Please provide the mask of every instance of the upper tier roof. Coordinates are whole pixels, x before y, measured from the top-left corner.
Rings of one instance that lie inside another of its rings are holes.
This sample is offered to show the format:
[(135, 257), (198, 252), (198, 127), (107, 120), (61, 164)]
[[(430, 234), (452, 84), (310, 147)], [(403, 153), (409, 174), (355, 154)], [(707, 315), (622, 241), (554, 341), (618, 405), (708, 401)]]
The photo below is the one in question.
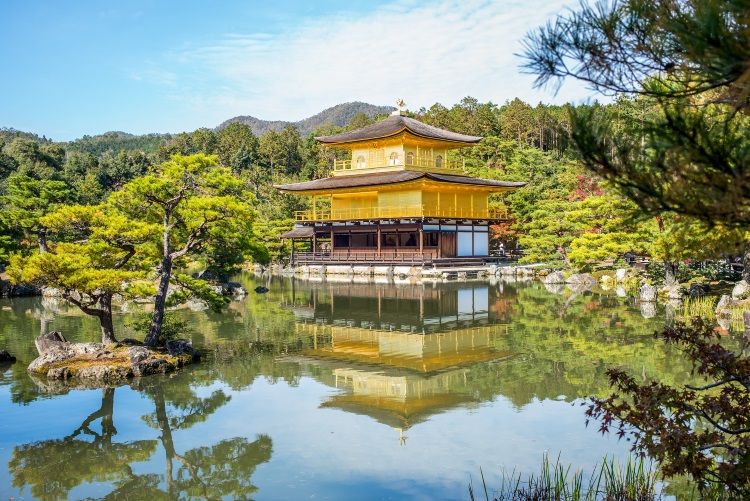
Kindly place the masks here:
[(336, 144), (349, 143), (390, 137), (407, 131), (416, 136), (436, 140), (471, 144), (478, 143), (482, 137), (461, 134), (428, 125), (411, 118), (395, 114), (383, 120), (357, 130), (335, 135), (316, 137), (319, 142), (326, 144)]
[(274, 186), (279, 189), (285, 191), (297, 192), (341, 189), (402, 183), (416, 180), (422, 178), (445, 183), (471, 185), (499, 188), (519, 188), (527, 184), (523, 182), (517, 182), (480, 179), (467, 176), (453, 175), (416, 171), (403, 170), (393, 172), (366, 174), (323, 178), (311, 181)]

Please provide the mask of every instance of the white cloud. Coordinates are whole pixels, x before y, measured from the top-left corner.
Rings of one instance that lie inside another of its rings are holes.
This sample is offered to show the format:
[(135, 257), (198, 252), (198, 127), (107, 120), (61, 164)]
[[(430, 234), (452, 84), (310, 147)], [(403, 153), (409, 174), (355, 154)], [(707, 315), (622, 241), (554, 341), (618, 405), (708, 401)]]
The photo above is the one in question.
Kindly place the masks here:
[(180, 74), (180, 83), (170, 89), (170, 96), (203, 115), (203, 120), (219, 121), (238, 114), (248, 114), (271, 119), (301, 119), (339, 102), (359, 100), (380, 104), (393, 104), (396, 98), (403, 98), (411, 110), (438, 102), (450, 105), (467, 95), (499, 103), (517, 97), (530, 101), (561, 102), (586, 98), (591, 94), (580, 85), (565, 85), (556, 96), (549, 90), (532, 89), (533, 77), (521, 74), (519, 53), (524, 35), (561, 11), (566, 2), (562, 0), (524, 1), (441, 0), (424, 5), (404, 1), (388, 4), (373, 12), (357, 15), (350, 13), (307, 22), (280, 33), (231, 33), (207, 45), (171, 52), (165, 56), (163, 75)]

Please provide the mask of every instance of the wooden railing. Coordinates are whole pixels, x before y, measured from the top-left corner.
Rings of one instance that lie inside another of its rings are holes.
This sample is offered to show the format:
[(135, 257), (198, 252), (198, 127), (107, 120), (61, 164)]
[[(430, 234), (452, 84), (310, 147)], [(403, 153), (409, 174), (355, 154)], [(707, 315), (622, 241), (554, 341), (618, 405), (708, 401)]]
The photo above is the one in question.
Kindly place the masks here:
[(389, 167), (413, 167), (431, 169), (446, 169), (450, 170), (463, 171), (465, 164), (463, 158), (457, 159), (440, 159), (421, 157), (416, 157), (410, 160), (406, 158), (406, 161), (400, 157), (394, 161), (387, 158), (376, 157), (362, 162), (357, 162), (350, 159), (334, 161), (334, 172)]
[(466, 219), (483, 219), (502, 220), (508, 218), (507, 208), (497, 208), (489, 209), (466, 207), (441, 208), (422, 205), (414, 205), (412, 206), (390, 207), (377, 207), (379, 206), (344, 209), (323, 209), (300, 211), (295, 211), (295, 220), (300, 221), (333, 221), (356, 220), (417, 218)]
[(358, 263), (386, 262), (403, 263), (421, 263), (427, 260), (432, 260), (438, 258), (438, 250), (435, 248), (424, 248), (421, 254), (417, 248), (383, 249), (379, 252), (371, 249), (362, 249), (351, 248), (347, 249), (322, 252), (295, 252), (294, 259), (295, 262), (335, 262)]

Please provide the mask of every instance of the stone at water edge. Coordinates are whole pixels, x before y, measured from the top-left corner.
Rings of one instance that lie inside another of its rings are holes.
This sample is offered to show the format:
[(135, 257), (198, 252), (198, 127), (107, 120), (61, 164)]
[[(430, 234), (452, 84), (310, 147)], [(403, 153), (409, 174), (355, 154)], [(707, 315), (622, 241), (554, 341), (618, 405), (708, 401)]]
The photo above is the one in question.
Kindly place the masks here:
[(168, 353), (173, 356), (189, 355), (193, 360), (197, 360), (200, 358), (200, 354), (192, 345), (191, 341), (182, 339), (167, 341), (166, 346), (165, 346)]
[(0, 350), (0, 363), (12, 363), (16, 361), (16, 358), (9, 353), (8, 351), (4, 350)]
[(724, 311), (722, 311), (730, 307), (734, 304), (734, 301), (729, 295), (725, 294), (721, 296), (715, 310), (716, 314), (723, 313), (729, 313)]
[(711, 288), (708, 284), (691, 284), (688, 291), (688, 295), (693, 298), (704, 296), (710, 292)]
[(662, 291), (668, 299), (673, 300), (678, 300), (682, 299), (685, 294), (684, 288), (680, 284), (675, 284), (675, 285), (664, 287)]
[(621, 282), (627, 277), (628, 273), (629, 270), (625, 268), (620, 268), (615, 271), (615, 279), (617, 282)]
[(549, 274), (544, 278), (543, 283), (546, 284), (565, 284), (566, 282), (564, 275), (561, 271), (556, 271)]
[(647, 319), (653, 318), (657, 315), (656, 304), (653, 302), (641, 302), (640, 307), (641, 315)]
[(269, 292), (269, 290), (267, 287), (261, 286), (257, 286), (254, 290), (256, 293), (261, 294)]
[(62, 333), (58, 331), (54, 331), (48, 333), (39, 335), (35, 340), (35, 345), (39, 354), (42, 355), (51, 349), (57, 348), (64, 344), (69, 344), (68, 342)]
[(643, 302), (656, 302), (658, 290), (654, 286), (645, 284), (641, 287), (640, 292), (640, 300)]
[(567, 278), (566, 283), (569, 284), (579, 285), (594, 286), (597, 284), (597, 280), (590, 274), (586, 273), (582, 273), (580, 274), (574, 274)]
[(740, 280), (734, 287), (731, 294), (733, 299), (743, 299), (749, 295), (750, 295), (750, 284), (743, 280)]

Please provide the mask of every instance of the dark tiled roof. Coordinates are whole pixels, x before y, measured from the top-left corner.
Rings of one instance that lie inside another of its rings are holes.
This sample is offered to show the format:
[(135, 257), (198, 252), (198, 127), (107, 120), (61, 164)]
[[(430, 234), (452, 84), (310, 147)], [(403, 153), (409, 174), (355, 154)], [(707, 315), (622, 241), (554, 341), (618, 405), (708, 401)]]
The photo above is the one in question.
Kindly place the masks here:
[(301, 227), (297, 227), (280, 235), (280, 238), (284, 239), (299, 238), (310, 238), (314, 235), (314, 230), (312, 227), (305, 226)]
[(345, 143), (390, 137), (406, 130), (415, 135), (426, 138), (462, 143), (477, 143), (483, 138), (476, 136), (464, 135), (425, 124), (414, 119), (399, 115), (392, 115), (383, 120), (357, 130), (335, 135), (316, 137), (318, 141), (327, 144)]
[(402, 170), (394, 172), (330, 177), (311, 181), (282, 185), (275, 185), (275, 187), (283, 191), (298, 192), (321, 190), (343, 189), (348, 188), (403, 183), (423, 178), (446, 183), (475, 185), (480, 186), (514, 188), (525, 186), (526, 182), (516, 182), (482, 179), (458, 175), (439, 174), (426, 172)]

